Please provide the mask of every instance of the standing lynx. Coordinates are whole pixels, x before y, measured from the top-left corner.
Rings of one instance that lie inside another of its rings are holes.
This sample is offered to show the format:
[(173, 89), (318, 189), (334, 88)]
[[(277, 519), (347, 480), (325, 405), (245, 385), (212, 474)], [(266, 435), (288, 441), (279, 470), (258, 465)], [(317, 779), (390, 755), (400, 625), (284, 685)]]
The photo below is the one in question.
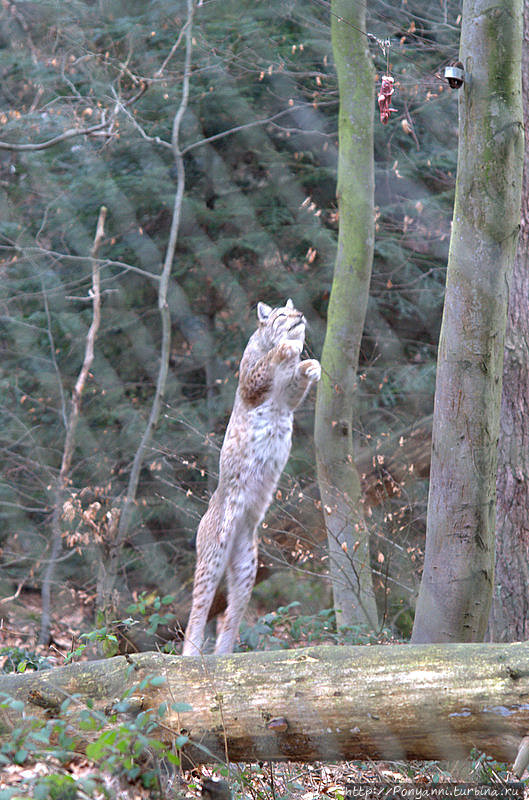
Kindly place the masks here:
[(258, 327), (249, 340), (240, 364), (239, 381), (233, 409), (221, 450), (218, 486), (199, 525), (197, 535), (197, 557), (191, 613), (185, 635), (183, 655), (196, 655), (200, 653), (209, 609), (222, 576), (226, 572), (228, 600), (221, 631), (218, 635), (215, 650), (217, 654), (228, 653), (233, 650), (240, 623), (253, 588), (257, 566), (257, 530), (269, 505), (290, 451), (294, 411), (302, 401), (312, 383), (319, 380), (322, 371), (317, 360), (300, 360), (304, 342), (306, 320), (302, 313), (296, 310), (290, 298), (283, 307), (273, 309), (263, 303), (257, 304)]

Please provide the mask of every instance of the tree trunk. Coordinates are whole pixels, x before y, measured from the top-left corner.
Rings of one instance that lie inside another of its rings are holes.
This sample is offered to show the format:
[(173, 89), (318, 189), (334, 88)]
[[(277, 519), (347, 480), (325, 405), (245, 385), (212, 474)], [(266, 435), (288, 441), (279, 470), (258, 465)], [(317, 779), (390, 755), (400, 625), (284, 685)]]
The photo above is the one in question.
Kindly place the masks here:
[(480, 0), (464, 0), (460, 55), (467, 75), (460, 93), (458, 170), (445, 302), (439, 347), (432, 444), (432, 456), (425, 561), (412, 638), (413, 642), (438, 641), (480, 641), (484, 636), (488, 620), (493, 587), (496, 471), (507, 298), (519, 225), (523, 141), (521, 87), (522, 0), (501, 0), (493, 5)]
[[(9, 740), (12, 728), (21, 724), (31, 727), (31, 717), (46, 720), (58, 716), (62, 702), (71, 697), (68, 732), (75, 740), (74, 749), (81, 752), (101, 731), (88, 732), (87, 710), (105, 713), (114, 729), (122, 722), (132, 722), (139, 712), (152, 711), (161, 724), (152, 735), (169, 744), (184, 730), (190, 741), (184, 752), (195, 763), (229, 759), (233, 761), (286, 760), (306, 761), (348, 759), (464, 759), (474, 747), (501, 761), (513, 761), (521, 739), (529, 729), (529, 645), (450, 645), (429, 646), (317, 647), (297, 650), (264, 652), (223, 657), (185, 658), (152, 653), (77, 664), (34, 673), (0, 676), (0, 691), (24, 702), (25, 709), (3, 702), (0, 739)], [(130, 689), (129, 705), (115, 706)], [(184, 700), (193, 709), (171, 708)], [(160, 712), (161, 703), (167, 703), (166, 713)], [(82, 731), (78, 721), (84, 715)]]
[(337, 195), (340, 218), (337, 255), (328, 312), (327, 331), (321, 360), (323, 372), (318, 388), (316, 408), (315, 437), (318, 479), (328, 537), (329, 565), (338, 624), (366, 623), (371, 627), (377, 627), (377, 615), (370, 570), (369, 537), (364, 520), (360, 482), (353, 455), (352, 425), (357, 367), (368, 298), (374, 241), (373, 115), (374, 99), (374, 74), (365, 37), (365, 6), (352, 4), (346, 0), (333, 0), (331, 24), (332, 42), (340, 92), (338, 178)]
[[(510, 293), (504, 360), (502, 400), (498, 457), (496, 542), (496, 578), (489, 629), (492, 639), (496, 641), (525, 640), (529, 638), (529, 524), (527, 511), (529, 507), (529, 228), (529, 137), (525, 139), (525, 165), (522, 192), (522, 207), (521, 228)], [(524, 116), (525, 127), (529, 130), (529, 1), (524, 6), (524, 45), (522, 49), (522, 82), (525, 101)]]

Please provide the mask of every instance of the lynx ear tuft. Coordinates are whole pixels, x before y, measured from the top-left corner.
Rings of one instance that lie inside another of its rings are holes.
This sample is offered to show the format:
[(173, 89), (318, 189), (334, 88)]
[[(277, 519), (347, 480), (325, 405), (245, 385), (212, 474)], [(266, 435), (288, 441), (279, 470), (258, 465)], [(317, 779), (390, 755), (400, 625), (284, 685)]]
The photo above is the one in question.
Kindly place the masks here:
[(286, 302), (285, 307), (290, 309), (294, 309), (294, 305), (292, 299), (288, 298)]
[(269, 317), (272, 310), (270, 306), (263, 302), (259, 302), (257, 306), (257, 316), (259, 322), (265, 322)]

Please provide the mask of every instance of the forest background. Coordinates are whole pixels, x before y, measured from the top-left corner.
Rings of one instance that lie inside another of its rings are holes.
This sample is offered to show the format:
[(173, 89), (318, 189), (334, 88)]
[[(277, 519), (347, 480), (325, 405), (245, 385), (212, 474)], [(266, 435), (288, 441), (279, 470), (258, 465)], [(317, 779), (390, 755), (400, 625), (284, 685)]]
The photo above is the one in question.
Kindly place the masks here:
[[(146, 592), (173, 596), (176, 621), (184, 619), (194, 560), (193, 537), (216, 481), (218, 453), (235, 392), (238, 361), (255, 323), (255, 303), (281, 304), (290, 296), (309, 320), (307, 351), (321, 355), (337, 239), (336, 173), (338, 92), (331, 46), (329, 5), (325, 2), (206, 2), (196, 9), (191, 34), (185, 3), (100, 3), (4, 3), (1, 14), (1, 139), (12, 144), (0, 149), (1, 235), (0, 511), (1, 591), (6, 598), (18, 593), (22, 608), (48, 577), (53, 627), (70, 598), (91, 617), (105, 595), (105, 570), (120, 535), (117, 604), (123, 608)], [(389, 67), (396, 81), (395, 113), (387, 127), (375, 119), (375, 256), (358, 380), (354, 438), (365, 494), (378, 608), (384, 624), (404, 637), (410, 633), (424, 547), (430, 428), (457, 156), (457, 96), (441, 78), (444, 65), (457, 59), (461, 8), (458, 2), (375, 2), (366, 6), (368, 40), (378, 80)], [(298, 600), (312, 614), (331, 606), (322, 512), (315, 477), (312, 396), (297, 414), (292, 455), (262, 533), (262, 583), (253, 600), (260, 612)], [(159, 295), (164, 262), (171, 267), (166, 296), (170, 331), (169, 369), (158, 420), (143, 453), (126, 531), (115, 532), (115, 511), (130, 494), (130, 477), (156, 395), (161, 349), (169, 342)], [(86, 355), (86, 337), (93, 320), (93, 265), (100, 276), (101, 314), (93, 361), (86, 375), (71, 462), (63, 471), (72, 393)], [(107, 209), (104, 236), (93, 242), (101, 206)], [(396, 479), (385, 467), (405, 452)], [(243, 645), (255, 645), (256, 627), (243, 631)], [(179, 191), (182, 200), (177, 238), (174, 223)], [(40, 611), (29, 618), (38, 627)]]

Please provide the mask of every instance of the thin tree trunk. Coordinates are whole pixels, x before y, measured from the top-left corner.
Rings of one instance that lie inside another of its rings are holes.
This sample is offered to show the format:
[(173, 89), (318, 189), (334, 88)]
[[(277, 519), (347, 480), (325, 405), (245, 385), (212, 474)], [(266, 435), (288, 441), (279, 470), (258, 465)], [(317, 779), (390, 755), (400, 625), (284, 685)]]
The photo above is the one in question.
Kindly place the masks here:
[[(193, 763), (224, 761), (226, 754), (232, 761), (289, 760), (300, 761), (366, 759), (463, 759), (476, 747), (497, 760), (512, 762), (529, 727), (528, 643), (506, 645), (484, 644), (350, 647), (329, 646), (218, 657), (186, 658), (149, 653), (76, 664), (23, 675), (0, 675), (0, 691), (24, 703), (24, 708), (3, 701), (0, 740), (12, 741), (12, 728), (19, 726), (18, 743), (23, 729), (35, 730), (34, 719), (50, 724), (69, 697), (67, 735), (75, 740), (71, 748), (83, 753), (87, 743), (101, 735), (99, 726), (119, 737), (121, 724), (130, 728), (141, 711), (145, 731), (145, 717), (151, 712), (153, 721), (161, 725), (150, 734), (170, 746), (183, 731), (190, 739), (183, 752)], [(93, 728), (88, 723), (90, 709), (96, 724)]]
[[(498, 641), (525, 640), (529, 637), (529, 368), (529, 135), (525, 141), (525, 163), (522, 193), (522, 206), (521, 227), (510, 293), (504, 360), (503, 385), (498, 456), (495, 587), (489, 628), (492, 639)], [(525, 128), (529, 131), (529, 1), (524, 2), (524, 40), (522, 50), (522, 78)]]
[(340, 94), (338, 177), (337, 196), (340, 216), (338, 246), (328, 313), (327, 331), (321, 360), (323, 373), (318, 389), (316, 408), (315, 437), (318, 480), (328, 537), (329, 563), (337, 621), (341, 626), (361, 622), (376, 628), (377, 618), (370, 566), (369, 537), (364, 519), (359, 475), (354, 464), (352, 429), (359, 352), (367, 305), (371, 272), (374, 240), (374, 191), (373, 136), (374, 76), (365, 34), (365, 6), (342, 0), (333, 0), (331, 24), (332, 41)]
[(169, 369), (171, 338), (171, 318), (168, 302), (168, 289), (179, 232), (185, 184), (184, 158), (181, 150), (180, 139), (181, 124), (188, 105), (193, 43), (192, 31), (195, 6), (194, 0), (187, 0), (187, 15), (185, 35), (185, 48), (184, 71), (181, 100), (174, 117), (171, 141), (177, 176), (177, 187), (175, 195), (170, 232), (163, 265), (158, 286), (158, 305), (162, 329), (159, 367), (155, 390), (148, 421), (134, 457), (126, 493), (123, 502), (116, 536), (107, 543), (108, 556), (101, 561), (98, 583), (98, 606), (106, 616), (113, 614), (115, 604), (114, 595), (122, 550), (129, 532), (133, 516), (141, 471), (154, 430), (158, 422)]
[(507, 299), (518, 232), (523, 154), (523, 123), (521, 97), (522, 0), (501, 0), (492, 5), (484, 0), (464, 0), (460, 55), (467, 75), (460, 97), (458, 170), (445, 302), (439, 346), (433, 429), (432, 452), (425, 561), (412, 638), (413, 642), (440, 641), (481, 641), (485, 633), (493, 593), (496, 472)]
[(66, 433), (60, 470), (54, 492), (51, 525), (51, 549), (42, 584), (42, 612), (39, 644), (49, 644), (51, 625), (51, 600), (52, 588), (57, 561), (62, 548), (61, 517), (69, 483), (71, 465), (75, 447), (76, 432), (81, 411), (81, 403), (85, 385), (94, 357), (94, 346), (100, 323), (100, 267), (97, 257), (98, 252), (104, 236), (104, 227), (107, 211), (106, 207), (102, 206), (99, 213), (95, 237), (91, 252), (92, 264), (92, 321), (87, 334), (84, 358), (71, 398), (71, 410), (66, 422)]

